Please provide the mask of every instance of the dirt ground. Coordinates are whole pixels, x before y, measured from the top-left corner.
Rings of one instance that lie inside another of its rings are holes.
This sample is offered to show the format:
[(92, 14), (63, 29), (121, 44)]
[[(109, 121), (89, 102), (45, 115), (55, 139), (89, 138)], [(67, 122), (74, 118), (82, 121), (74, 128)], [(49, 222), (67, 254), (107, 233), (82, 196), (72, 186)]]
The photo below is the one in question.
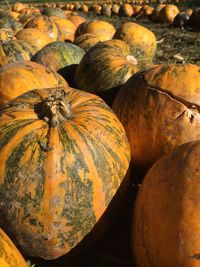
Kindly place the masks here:
[[(32, 264), (35, 264), (35, 267), (84, 267), (82, 266), (91, 267), (134, 267), (134, 265), (131, 253), (130, 238), (130, 230), (133, 205), (137, 189), (133, 182), (132, 182), (129, 189), (129, 197), (123, 210), (119, 212), (119, 218), (110, 230), (97, 245), (96, 247), (90, 250), (83, 256), (69, 261), (64, 257), (54, 261), (46, 261), (34, 259), (30, 259)], [(146, 20), (137, 20), (138, 23), (148, 28), (154, 32), (158, 41), (157, 53), (154, 62), (156, 63), (173, 62), (182, 63), (186, 62), (200, 65), (200, 32), (196, 32), (191, 29), (173, 29), (166, 25), (152, 23)], [(116, 28), (123, 22), (128, 21), (135, 21), (135, 19), (120, 18), (116, 16), (111, 18), (108, 18), (101, 16), (97, 18), (112, 22)], [(88, 16), (93, 19), (93, 15)]]

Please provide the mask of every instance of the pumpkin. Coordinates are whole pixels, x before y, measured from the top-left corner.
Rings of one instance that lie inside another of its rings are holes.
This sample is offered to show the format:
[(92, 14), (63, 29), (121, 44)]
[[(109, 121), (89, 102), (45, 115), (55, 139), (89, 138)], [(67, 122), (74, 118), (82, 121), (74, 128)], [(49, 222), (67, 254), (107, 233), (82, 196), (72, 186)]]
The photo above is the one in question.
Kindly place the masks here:
[(41, 31), (42, 32), (47, 33), (52, 40), (53, 41), (57, 41), (58, 33), (58, 29), (54, 22), (48, 17), (44, 15), (39, 15), (41, 16), (37, 16), (28, 21), (25, 25), (24, 28), (35, 28)]
[(134, 5), (133, 8), (133, 16), (136, 17), (139, 15), (142, 9), (142, 6), (140, 5)]
[[(84, 4), (82, 4), (80, 10), (85, 13), (88, 13), (89, 9), (88, 5)], [(72, 10), (73, 10), (73, 9), (72, 8)]]
[(177, 6), (172, 4), (167, 4), (169, 5), (165, 5), (161, 10), (159, 14), (160, 20), (160, 22), (163, 22), (169, 24), (173, 23), (173, 21), (176, 16), (179, 12), (179, 10)]
[(101, 13), (102, 6), (99, 4), (94, 4), (92, 7), (93, 10), (95, 14), (100, 15)]
[(88, 21), (81, 24), (80, 24), (76, 30), (75, 35), (75, 39), (82, 34), (89, 33), (95, 34), (100, 40), (100, 41), (104, 41), (112, 39), (115, 32), (115, 30), (114, 26), (110, 23), (105, 21), (99, 20), (96, 20), (92, 21)]
[(119, 86), (126, 82), (132, 75), (140, 69), (140, 64), (135, 57), (131, 55), (130, 47), (126, 42), (119, 40), (110, 40), (108, 41), (100, 42), (88, 50), (77, 67), (74, 78), (74, 83), (76, 87), (93, 93), (98, 94), (106, 91), (115, 90), (114, 88)]
[(101, 41), (99, 39), (95, 34), (85, 33), (87, 34), (82, 34), (75, 39), (74, 44), (78, 46), (85, 51), (86, 51), (90, 48)]
[(113, 109), (122, 123), (126, 131), (131, 146), (132, 162), (143, 174), (151, 167), (153, 163), (157, 160), (164, 154), (172, 150), (173, 148), (186, 142), (200, 138), (200, 113), (199, 109), (200, 101), (200, 66), (189, 64), (161, 64), (142, 72), (138, 73), (129, 79), (125, 85), (121, 88), (113, 104)]
[(23, 25), (18, 21), (17, 21), (10, 16), (9, 15), (5, 15), (7, 16), (0, 17), (0, 29), (4, 29), (13, 30), (14, 32), (18, 32), (18, 31), (23, 29)]
[(83, 17), (78, 15), (71, 15), (67, 18), (75, 25), (76, 28), (82, 23), (86, 21), (87, 20)]
[(136, 23), (132, 22), (125, 22), (118, 28), (113, 38), (123, 40), (127, 42), (132, 46), (132, 50), (134, 51), (134, 54), (138, 54), (138, 57), (144, 58), (142, 59), (147, 62), (152, 62), (153, 58), (155, 54), (157, 45), (156, 40), (156, 38), (153, 32), (146, 28)]
[(129, 3), (126, 3), (122, 5), (119, 10), (119, 15), (122, 16), (127, 17), (131, 17), (133, 14), (134, 13), (133, 8)]
[(189, 26), (198, 30), (200, 30), (200, 8), (196, 9), (195, 9), (190, 16), (190, 18), (188, 22)]
[(67, 82), (58, 74), (52, 71), (46, 67), (37, 63), (29, 61), (22, 62), (15, 62), (9, 63), (0, 68), (0, 105), (5, 104), (10, 100), (16, 97), (21, 94), (33, 89), (38, 88), (48, 88), (58, 86), (66, 86)]
[(113, 5), (108, 4), (104, 4), (103, 6), (102, 4), (101, 14), (107, 16), (107, 17), (111, 17), (112, 13), (112, 8), (111, 10), (112, 6)]
[(200, 232), (200, 215), (199, 211), (200, 207), (199, 193), (200, 189), (200, 140), (183, 144), (161, 158), (156, 162), (146, 175), (139, 190), (136, 200), (133, 218), (131, 238), (132, 249), (137, 266), (148, 267), (152, 266), (157, 267), (193, 267), (199, 265), (199, 252), (200, 242), (199, 238)]
[(14, 244), (5, 232), (0, 228), (0, 266), (3, 267), (28, 267), (27, 264), (22, 256)]
[(166, 4), (160, 4), (156, 6), (153, 11), (149, 18), (151, 18), (149, 19), (153, 22), (160, 22), (160, 13), (163, 7), (164, 9), (165, 5)]
[(16, 34), (11, 30), (7, 29), (0, 29), (0, 41), (7, 41), (11, 40), (16, 39), (14, 35)]
[(113, 3), (112, 8), (112, 14), (117, 15), (119, 14), (120, 5), (116, 4), (117, 3)]
[(74, 37), (76, 29), (76, 27), (73, 22), (72, 22), (68, 19), (61, 18), (57, 17), (52, 17), (52, 19), (56, 25), (58, 29), (58, 41), (68, 41), (72, 42), (74, 41)]
[(114, 113), (101, 98), (83, 91), (67, 88), (62, 88), (35, 90), (30, 91), (9, 102), (0, 112), (0, 173), (0, 211), (3, 215), (3, 220), (7, 222), (5, 226), (20, 247), (26, 254), (47, 259), (54, 259), (71, 251), (92, 230), (103, 214), (123, 181), (129, 166), (130, 158), (130, 149), (124, 129)]
[(49, 36), (47, 33), (43, 32), (36, 28), (27, 28), (20, 31), (16, 34), (16, 38), (19, 40), (25, 41), (26, 42), (33, 47), (36, 52), (43, 48), (45, 46), (53, 41)]
[(65, 42), (53, 42), (46, 46), (38, 52), (36, 53), (32, 59), (32, 61), (34, 61), (47, 67), (55, 71), (57, 71), (61, 69), (62, 68), (69, 66), (73, 64), (79, 64), (79, 63), (84, 55), (85, 54), (83, 50), (77, 46), (73, 44)]
[(12, 11), (10, 11), (9, 13), (9, 17), (10, 15), (14, 20), (18, 21), (18, 16), (19, 18), (20, 13)]
[(19, 40), (12, 40), (8, 41), (0, 42), (0, 67), (1, 67), (6, 64), (12, 62), (22, 61), (27, 60), (31, 60), (32, 57), (35, 53), (34, 49), (27, 43), (23, 41)]
[(26, 8), (27, 8), (27, 4), (18, 2), (17, 2), (13, 4), (12, 7), (12, 11), (17, 12), (18, 12), (23, 9)]
[(42, 14), (48, 16), (48, 17), (52, 17), (53, 15), (53, 17), (66, 18), (66, 17), (63, 10), (59, 8), (57, 8), (47, 7), (43, 9)]

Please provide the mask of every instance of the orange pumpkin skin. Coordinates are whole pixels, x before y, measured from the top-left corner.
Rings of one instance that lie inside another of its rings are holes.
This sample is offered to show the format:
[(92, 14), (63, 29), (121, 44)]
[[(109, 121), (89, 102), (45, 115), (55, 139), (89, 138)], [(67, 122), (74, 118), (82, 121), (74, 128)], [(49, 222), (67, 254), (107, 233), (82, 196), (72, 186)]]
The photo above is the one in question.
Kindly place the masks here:
[(157, 5), (154, 9), (152, 13), (149, 18), (151, 18), (149, 19), (153, 22), (160, 22), (160, 13), (163, 7), (164, 9), (165, 5), (166, 4), (159, 4), (161, 5)]
[(171, 24), (176, 16), (179, 12), (179, 10), (177, 6), (172, 4), (168, 4), (170, 5), (167, 5), (161, 9), (160, 14), (159, 12), (160, 21), (168, 24)]
[(144, 173), (152, 166), (152, 164), (164, 154), (169, 152), (175, 147), (191, 140), (200, 139), (200, 113), (198, 108), (200, 104), (200, 66), (189, 64), (182, 65), (170, 64), (168, 65), (159, 65), (152, 68), (130, 78), (124, 86), (120, 90), (113, 104), (113, 109), (122, 123), (126, 131), (131, 146), (132, 162), (138, 170)]
[[(12, 101), (1, 111), (0, 120), (0, 155), (1, 159), (0, 166), (1, 173), (0, 190), (0, 208), (5, 215), (6, 226), (26, 254), (47, 259), (54, 259), (69, 252), (74, 247), (91, 231), (106, 209), (123, 180), (128, 169), (130, 158), (130, 149), (124, 129), (114, 113), (101, 99), (94, 95), (68, 87), (64, 90), (56, 88), (30, 91)], [(10, 212), (5, 212), (8, 208)]]
[(19, 40), (25, 41), (26, 42), (32, 46), (35, 50), (36, 52), (38, 51), (48, 44), (53, 41), (52, 38), (50, 38), (48, 34), (39, 30), (35, 28), (28, 28), (20, 31), (16, 34), (16, 38)]
[(122, 5), (119, 10), (119, 15), (122, 16), (127, 17), (131, 17), (133, 14), (134, 13), (133, 8), (130, 4), (126, 3)]
[(67, 18), (75, 25), (76, 28), (82, 23), (86, 21), (87, 20), (83, 17), (78, 15), (71, 15)]
[(59, 86), (66, 86), (67, 82), (58, 74), (41, 65), (34, 62), (28, 61), (18, 62), (9, 63), (0, 68), (0, 105), (5, 104), (12, 99), (20, 95), (21, 94), (33, 89), (49, 88)]
[(146, 28), (136, 23), (132, 22), (125, 22), (118, 28), (113, 38), (115, 39), (119, 39), (128, 42), (132, 47), (133, 52), (134, 50), (142, 57), (144, 61), (148, 62), (152, 62), (153, 58), (155, 54), (157, 45), (156, 40), (156, 38), (153, 32)]
[(54, 22), (48, 17), (44, 15), (39, 15), (41, 16), (37, 16), (32, 19), (28, 21), (24, 27), (25, 28), (34, 28), (38, 29), (42, 32), (44, 32), (48, 34), (51, 39), (52, 37), (52, 41), (57, 41), (58, 33), (58, 29)]
[(195, 141), (181, 145), (168, 154), (164, 156), (156, 162), (146, 175), (139, 190), (136, 200), (133, 218), (131, 239), (132, 249), (137, 266), (148, 267), (152, 266), (157, 267), (161, 266), (166, 267), (195, 267), (199, 266), (199, 252), (200, 242), (199, 238), (200, 232), (200, 216), (199, 212), (200, 206), (199, 196), (200, 186), (200, 174), (199, 170), (200, 162), (200, 141)]
[(16, 247), (11, 240), (4, 231), (0, 228), (0, 266), (3, 267), (28, 267), (26, 262)]
[(76, 38), (82, 34), (89, 33), (95, 34), (100, 40), (100, 41), (104, 41), (111, 40), (113, 37), (115, 32), (115, 28), (114, 27), (111, 23), (105, 21), (99, 20), (95, 20), (97, 21), (91, 21), (85, 22), (78, 26), (75, 33), (75, 38)]
[(68, 41), (73, 42), (74, 40), (75, 30), (76, 32), (76, 26), (68, 19), (56, 17), (52, 17), (52, 19), (55, 23), (57, 25), (58, 31), (58, 41)]

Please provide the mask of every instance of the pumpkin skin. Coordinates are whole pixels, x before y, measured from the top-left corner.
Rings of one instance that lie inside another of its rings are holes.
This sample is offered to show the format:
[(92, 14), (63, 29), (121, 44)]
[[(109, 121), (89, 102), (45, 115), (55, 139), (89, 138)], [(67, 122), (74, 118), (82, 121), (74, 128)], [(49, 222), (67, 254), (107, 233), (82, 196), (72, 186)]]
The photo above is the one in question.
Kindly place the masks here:
[(169, 24), (173, 23), (173, 21), (176, 16), (179, 12), (179, 10), (177, 6), (172, 4), (170, 4), (165, 6), (164, 6), (161, 10), (159, 14), (160, 19), (160, 23), (161, 22)]
[[(64, 90), (56, 88), (30, 91), (12, 101), (1, 111), (0, 120), (0, 129), (1, 133), (0, 140), (0, 155), (1, 159), (0, 166), (1, 173), (0, 192), (0, 208), (4, 215), (7, 227), (26, 254), (47, 259), (54, 259), (69, 252), (74, 247), (91, 231), (106, 209), (124, 178), (130, 162), (130, 149), (124, 129), (114, 113), (99, 97), (69, 87)], [(11, 186), (13, 181), (16, 186)], [(12, 146), (12, 151), (8, 148)], [(8, 208), (10, 212), (5, 212)], [(15, 171), (11, 172), (13, 167)], [(12, 166), (15, 161), (16, 165)]]
[(121, 85), (127, 81), (132, 75), (140, 69), (137, 59), (131, 55), (130, 48), (126, 42), (119, 40), (108, 40), (110, 41), (101, 42), (89, 49), (82, 59), (77, 68), (75, 73), (74, 80), (76, 87), (94, 93), (98, 93), (103, 91), (107, 91), (113, 88)]
[(1, 247), (0, 256), (0, 266), (3, 267), (13, 267), (11, 266), (18, 267), (28, 267), (27, 264), (22, 256), (16, 247), (11, 240), (4, 231), (0, 228), (0, 249)]
[(49, 7), (45, 8), (42, 12), (42, 14), (47, 16), (49, 17), (53, 17), (51, 16), (62, 18), (66, 18), (66, 17), (63, 10), (59, 8), (56, 8)]
[(131, 239), (132, 247), (137, 266), (148, 267), (152, 266), (157, 267), (195, 267), (199, 266), (199, 250), (200, 242), (199, 238), (200, 230), (200, 216), (199, 212), (200, 204), (199, 198), (200, 184), (199, 160), (200, 158), (200, 141), (194, 141), (182, 145), (174, 149), (174, 150), (157, 161), (146, 175), (139, 190), (136, 200), (133, 218)]
[(59, 74), (67, 81), (70, 86), (73, 86), (73, 79), (76, 68), (80, 62), (85, 53), (81, 48), (71, 43), (65, 42), (53, 42), (46, 46), (37, 53), (36, 53), (32, 59), (32, 61), (34, 61), (45, 66), (54, 71), (58, 71)]
[(0, 105), (5, 104), (12, 99), (30, 90), (37, 88), (39, 89), (44, 88), (48, 88), (60, 86), (66, 86), (67, 82), (57, 73), (52, 71), (46, 67), (37, 63), (29, 61), (22, 62), (15, 62), (9, 63), (0, 68)]
[(144, 174), (152, 165), (156, 161), (164, 154), (169, 152), (175, 147), (182, 144), (196, 139), (200, 139), (200, 113), (198, 109), (200, 102), (200, 66), (189, 64), (178, 65), (174, 64), (163, 65), (161, 64), (143, 72), (137, 74), (130, 78), (124, 86), (120, 90), (113, 104), (113, 109), (122, 123), (125, 129), (130, 142), (132, 157), (132, 164)]
[(114, 27), (111, 23), (104, 21), (100, 20), (96, 20), (94, 21), (88, 21), (81, 24), (80, 24), (76, 30), (75, 35), (75, 39), (82, 34), (88, 33), (95, 34), (100, 40), (101, 41), (105, 41), (110, 40), (112, 39), (115, 32), (115, 28)]
[(76, 29), (76, 26), (68, 19), (60, 18), (56, 17), (52, 17), (52, 19), (56, 25), (58, 29), (58, 41), (68, 41), (72, 42), (74, 41), (74, 37)]
[(133, 8), (130, 4), (126, 3), (122, 5), (119, 10), (119, 15), (122, 16), (127, 17), (131, 17), (133, 14), (134, 13)]
[(54, 22), (48, 17), (43, 15), (39, 15), (41, 16), (37, 16), (32, 19), (28, 21), (24, 27), (25, 28), (34, 28), (38, 29), (42, 32), (44, 32), (48, 34), (50, 38), (52, 38), (53, 41), (57, 41), (58, 35), (58, 29)]
[(188, 24), (190, 26), (194, 28), (199, 30), (200, 28), (200, 8), (196, 9), (195, 9), (190, 16), (190, 18)]
[(1, 67), (6, 64), (12, 62), (20, 62), (26, 60), (31, 60), (32, 56), (35, 54), (35, 50), (27, 43), (23, 41), (19, 40), (13, 40), (5, 42), (0, 42), (0, 67)]
[(71, 15), (67, 18), (75, 25), (76, 28), (82, 23), (86, 21), (87, 20), (83, 17), (78, 15)]
[(75, 39), (74, 44), (78, 46), (86, 52), (88, 49), (100, 42), (100, 40), (96, 35), (88, 33), (89, 34), (85, 33), (87, 34), (82, 34)]
[(21, 40), (26, 42), (34, 48), (36, 52), (38, 51), (48, 44), (52, 42), (52, 38), (50, 38), (48, 34), (39, 30), (35, 28), (28, 28), (20, 31), (16, 34), (16, 38), (19, 40)]
[(7, 15), (0, 18), (0, 29), (8, 29), (8, 30), (12, 29), (14, 32), (18, 32), (18, 31), (23, 29), (23, 25), (19, 22), (15, 20), (10, 16), (7, 13)]
[(125, 22), (118, 28), (113, 38), (115, 39), (119, 39), (127, 42), (132, 46), (132, 50), (136, 52), (133, 53), (136, 53), (147, 62), (152, 62), (153, 58), (155, 54), (157, 45), (156, 40), (156, 38), (153, 32), (146, 28), (136, 23), (132, 22)]

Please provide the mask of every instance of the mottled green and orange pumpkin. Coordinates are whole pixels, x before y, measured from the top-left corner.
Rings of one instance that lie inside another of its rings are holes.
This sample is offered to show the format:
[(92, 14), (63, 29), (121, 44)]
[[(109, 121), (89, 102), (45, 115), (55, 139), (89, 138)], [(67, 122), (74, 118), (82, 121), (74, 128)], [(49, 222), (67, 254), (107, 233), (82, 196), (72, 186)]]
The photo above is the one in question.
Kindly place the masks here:
[(63, 42), (54, 42), (49, 44), (35, 54), (32, 60), (49, 68), (55, 71), (57, 71), (65, 67), (76, 64), (76, 65), (80, 63), (81, 60), (85, 53), (80, 47), (71, 43)]
[(26, 60), (31, 60), (32, 56), (36, 53), (35, 52), (34, 48), (27, 43), (21, 40), (12, 40), (8, 41), (0, 42), (0, 67), (1, 67), (6, 64), (12, 62), (20, 62)]
[(28, 266), (22, 255), (20, 253), (14, 244), (5, 232), (0, 228), (0, 266), (3, 267), (28, 267)]
[(161, 64), (137, 74), (130, 78), (124, 86), (120, 90), (113, 104), (113, 109), (124, 126), (131, 146), (132, 160), (133, 164), (143, 173), (149, 169), (155, 161), (159, 159), (163, 154), (167, 153), (177, 146), (193, 140), (200, 139), (200, 66), (192, 64)]
[(141, 66), (136, 57), (132, 55), (130, 47), (126, 42), (119, 40), (110, 40), (108, 41), (101, 42), (90, 48), (86, 53), (79, 64), (76, 70), (74, 78), (74, 82), (76, 87), (90, 92), (98, 94), (112, 89), (125, 83), (133, 74), (139, 70)]
[(10, 100), (30, 90), (38, 88), (38, 89), (54, 87), (61, 86), (66, 86), (67, 82), (57, 73), (44, 66), (34, 62), (28, 61), (21, 62), (15, 62), (9, 63), (0, 68), (0, 105), (5, 104)]
[(130, 160), (130, 149), (124, 129), (114, 113), (101, 98), (83, 91), (67, 88), (60, 88), (36, 90), (30, 91), (9, 102), (0, 112), (0, 211), (6, 228), (26, 254), (47, 259), (54, 259), (71, 251), (94, 227), (106, 210), (123, 181), (128, 169)]
[(86, 51), (93, 46), (100, 42), (99, 36), (98, 38), (95, 34), (89, 33), (84, 33), (86, 34), (82, 34), (79, 36), (74, 40), (74, 44), (78, 46), (84, 50), (85, 51)]
[(38, 29), (42, 32), (44, 32), (48, 34), (51, 39), (52, 37), (52, 41), (57, 41), (58, 35), (58, 29), (56, 25), (49, 17), (44, 15), (39, 15), (41, 16), (37, 16), (28, 21), (25, 25), (24, 28), (34, 28)]
[(199, 267), (200, 227), (200, 200), (199, 196), (200, 188), (200, 140), (183, 144), (161, 158), (156, 162), (146, 175), (139, 190), (136, 200), (133, 218), (131, 239), (132, 249), (134, 255), (136, 266), (147, 267)]

